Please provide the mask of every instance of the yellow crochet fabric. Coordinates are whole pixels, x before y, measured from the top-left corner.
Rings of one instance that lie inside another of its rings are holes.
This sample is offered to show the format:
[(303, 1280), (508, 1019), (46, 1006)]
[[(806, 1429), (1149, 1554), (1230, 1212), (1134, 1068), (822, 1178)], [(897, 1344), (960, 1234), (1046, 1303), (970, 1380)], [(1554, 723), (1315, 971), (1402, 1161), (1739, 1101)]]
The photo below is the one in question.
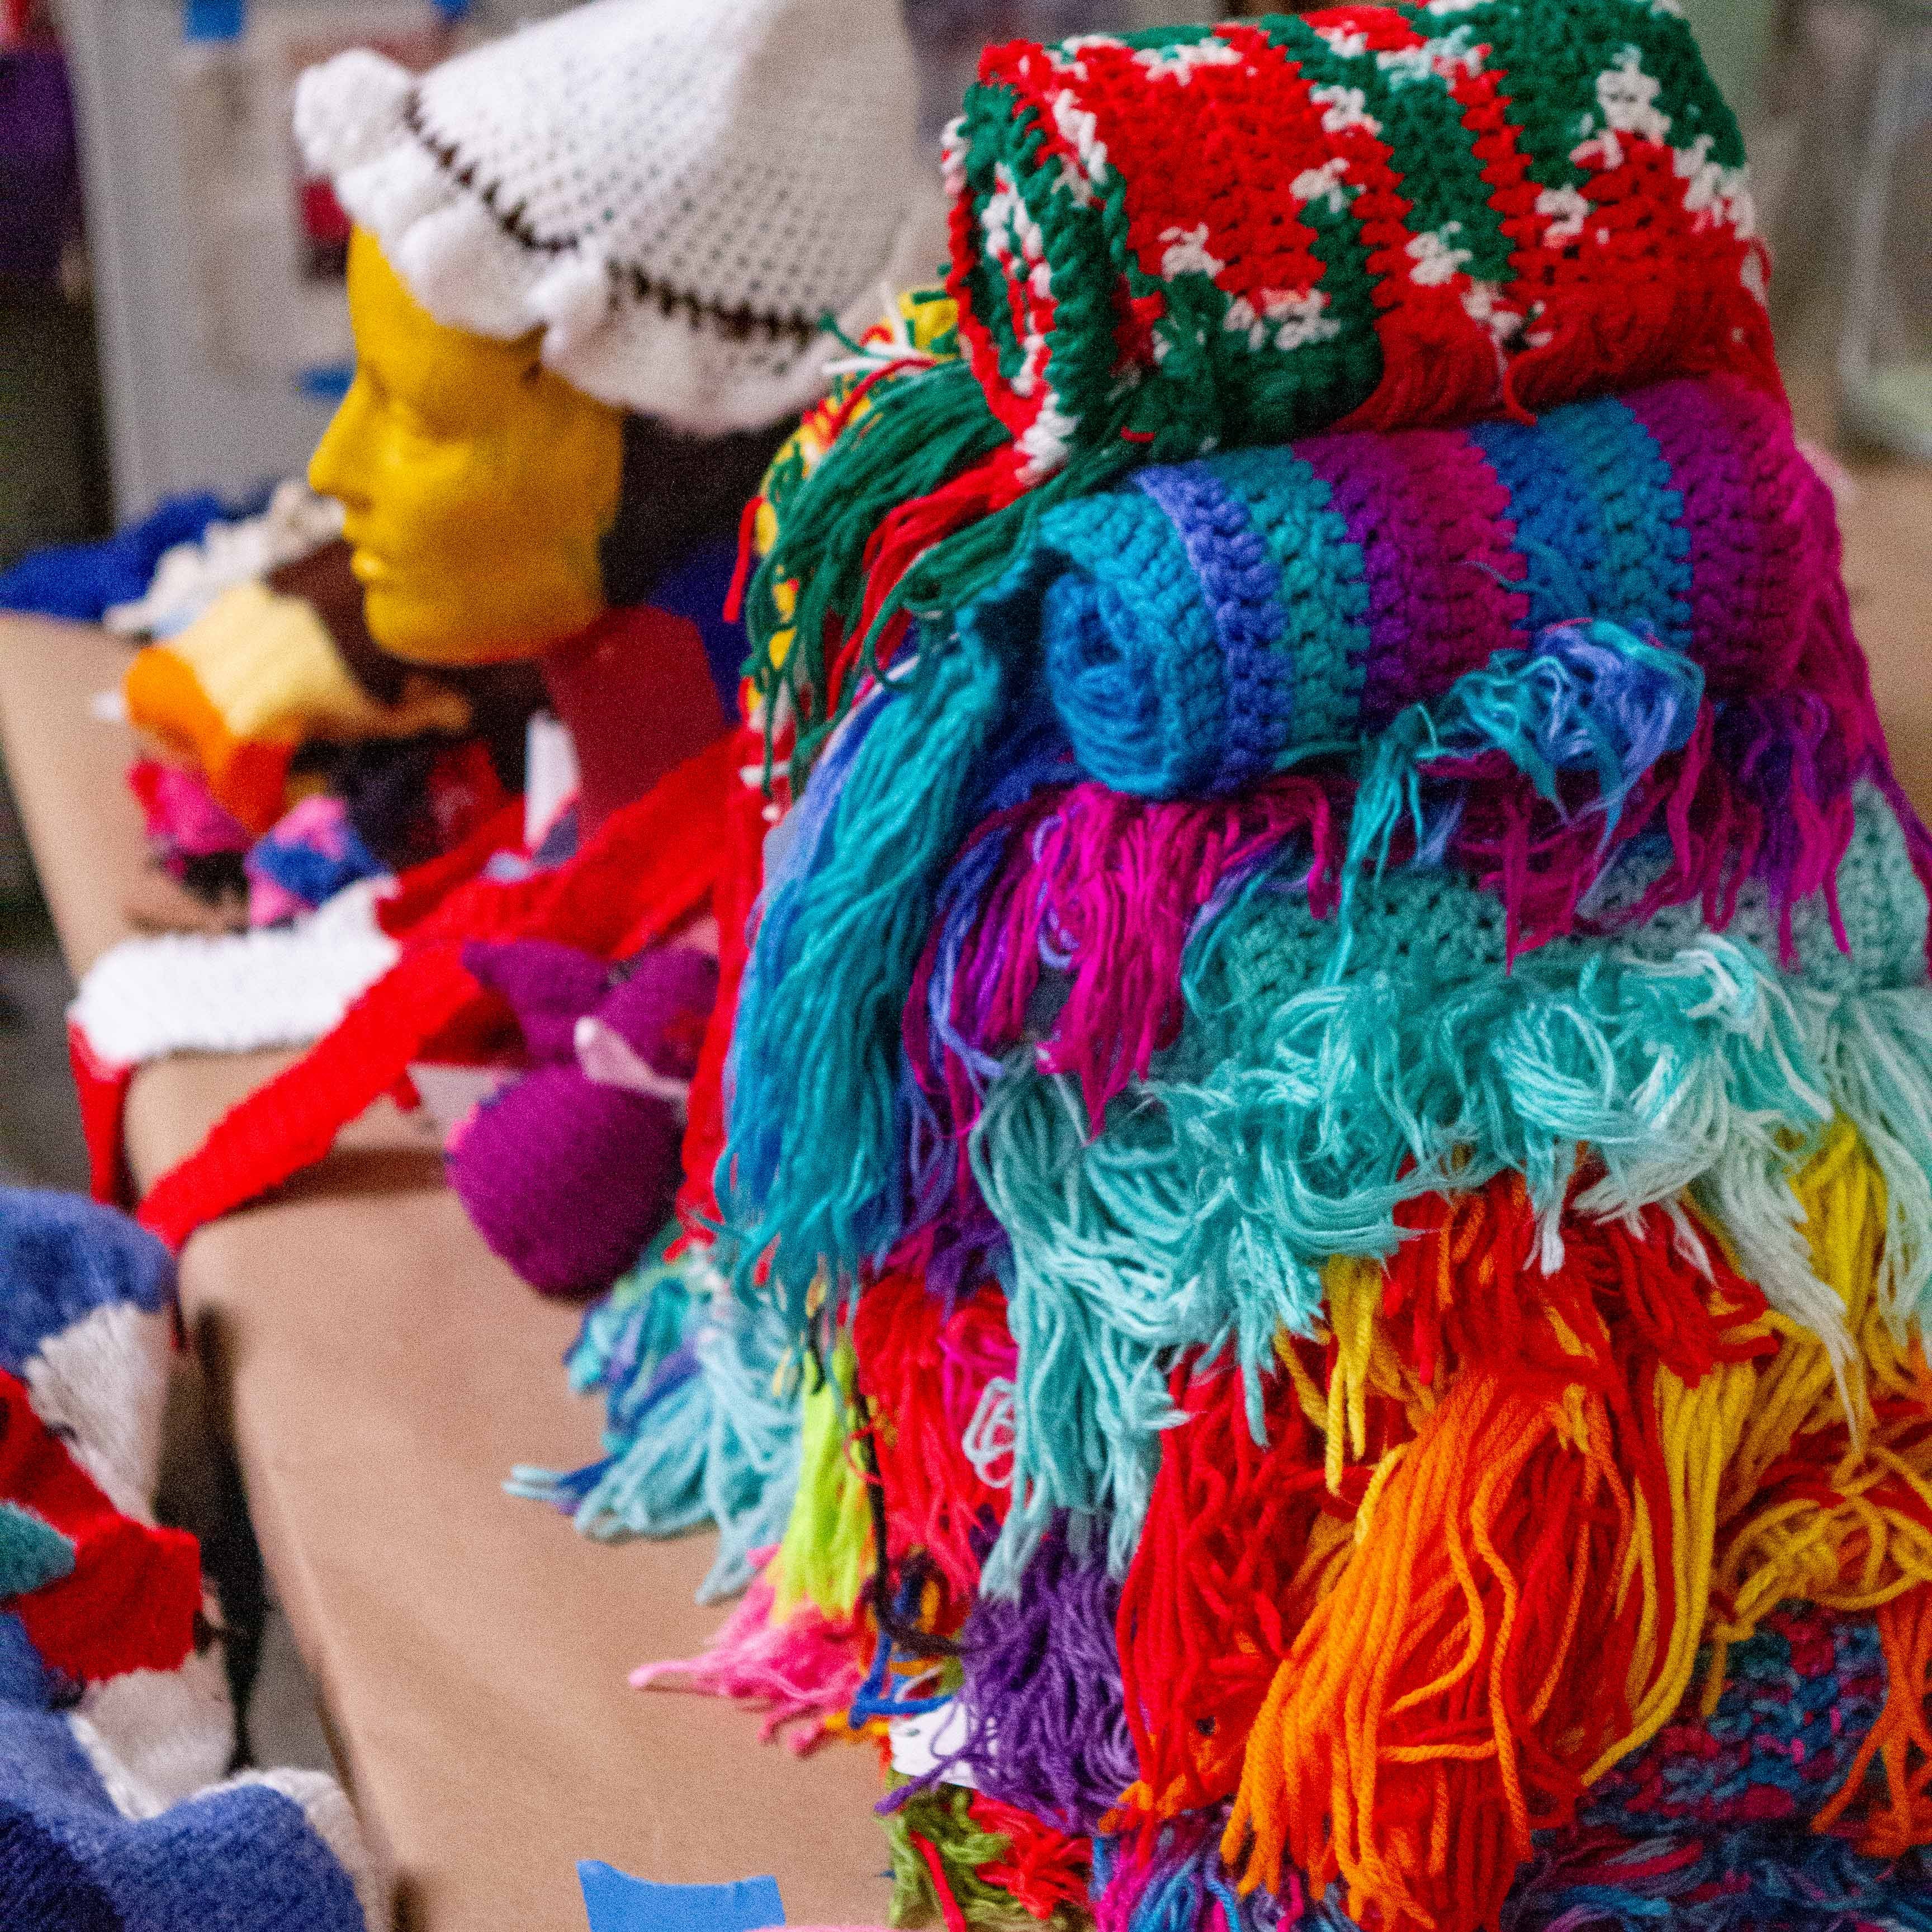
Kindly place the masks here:
[(288, 764), (294, 751), (305, 741), (406, 738), (425, 732), (462, 733), (470, 725), (470, 705), (459, 693), (412, 674), (398, 704), (385, 706), (369, 696), (354, 678), (320, 619), (310, 604), (250, 581), (228, 590), (194, 622), (170, 640), (138, 652), (124, 677), (124, 694), (130, 722), (177, 758), (200, 769), (215, 800), (251, 831), (265, 831), (284, 809)]

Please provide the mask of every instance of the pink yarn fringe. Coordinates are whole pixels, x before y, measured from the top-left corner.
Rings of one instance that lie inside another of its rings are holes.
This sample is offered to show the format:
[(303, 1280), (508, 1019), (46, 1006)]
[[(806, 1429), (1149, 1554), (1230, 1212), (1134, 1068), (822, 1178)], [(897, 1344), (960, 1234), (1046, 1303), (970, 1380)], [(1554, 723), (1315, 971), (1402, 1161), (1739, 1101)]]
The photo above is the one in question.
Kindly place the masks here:
[[(760, 1742), (780, 1738), (796, 1755), (806, 1756), (824, 1740), (826, 1720), (848, 1709), (862, 1683), (862, 1672), (854, 1655), (854, 1625), (828, 1618), (815, 1605), (801, 1603), (782, 1624), (772, 1621), (776, 1592), (763, 1574), (752, 1584), (705, 1652), (697, 1658), (660, 1661), (640, 1666), (628, 1679), (634, 1689), (656, 1688), (674, 1676), (686, 1680), (680, 1688), (695, 1694), (729, 1698), (764, 1712)], [(772, 1550), (758, 1553), (766, 1562)]]
[[(1236, 799), (1149, 802), (1090, 782), (1046, 790), (982, 826), (971, 844), (1000, 838), (1008, 854), (952, 964), (949, 1018), (957, 1034), (990, 1054), (1004, 1052), (1024, 1036), (1029, 1008), (1047, 964), (1065, 975), (1065, 996), (1052, 1034), (1037, 1048), (1042, 1069), (1078, 1076), (1090, 1118), (1097, 1124), (1108, 1100), (1148, 1070), (1154, 1054), (1176, 1038), (1182, 1018), (1180, 963), (1196, 922), (1222, 894), (1298, 833), (1313, 848), (1306, 886), (1319, 914), (1334, 903), (1340, 851), (1328, 788), (1313, 778), (1279, 777)], [(942, 1053), (936, 1066), (922, 1052), (933, 976), (949, 933), (943, 920), (922, 962), (907, 1008), (908, 1048), (931, 1098), (962, 1136), (979, 1112), (979, 1084), (956, 1054)]]

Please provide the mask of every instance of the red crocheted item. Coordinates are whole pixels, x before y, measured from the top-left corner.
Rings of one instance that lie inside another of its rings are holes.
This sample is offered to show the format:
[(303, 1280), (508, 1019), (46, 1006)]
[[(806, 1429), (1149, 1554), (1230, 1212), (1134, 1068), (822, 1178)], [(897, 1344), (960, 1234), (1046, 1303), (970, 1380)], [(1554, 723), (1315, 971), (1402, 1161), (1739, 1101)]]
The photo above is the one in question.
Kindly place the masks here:
[(338, 1026), (298, 1061), (217, 1121), (198, 1150), (157, 1180), (139, 1210), (141, 1222), (177, 1250), (196, 1228), (266, 1192), (327, 1154), (339, 1130), (401, 1080), (428, 1044), (451, 1030), (494, 1018), (497, 1008), (460, 963), (464, 940), (541, 937), (616, 958), (665, 936), (704, 907), (718, 878), (722, 844), (716, 833), (735, 778), (739, 747), (728, 738), (675, 770), (643, 799), (609, 818), (579, 856), (560, 868), (508, 884), (472, 878), (416, 922), (396, 964), (354, 1004)]
[(138, 1669), (170, 1672), (178, 1667), (192, 1648), (201, 1595), (199, 1545), (190, 1534), (143, 1524), (120, 1514), (34, 1411), (26, 1387), (13, 1374), (0, 1370), (0, 1497), (28, 1509), (73, 1542), (76, 1562), (69, 1575), (10, 1600), (41, 1660), (50, 1669), (82, 1682), (100, 1682)]

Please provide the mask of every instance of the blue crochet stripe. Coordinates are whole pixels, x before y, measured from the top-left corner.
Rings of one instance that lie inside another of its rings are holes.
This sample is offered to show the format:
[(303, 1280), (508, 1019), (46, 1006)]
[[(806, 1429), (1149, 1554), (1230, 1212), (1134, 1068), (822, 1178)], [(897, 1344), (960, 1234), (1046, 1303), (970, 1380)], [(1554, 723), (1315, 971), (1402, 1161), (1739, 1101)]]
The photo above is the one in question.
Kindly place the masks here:
[(1153, 494), (1131, 488), (1064, 505), (1042, 518), (1039, 551), (1006, 586), (961, 616), (961, 632), (1022, 657), (1042, 641), (1048, 684), (1081, 765), (1090, 776), (1118, 790), (1160, 797), (1198, 793), (1225, 785), (1229, 708), (1225, 649), (1196, 563), (1180, 530)]
[(1582, 478), (1568, 458), (1568, 452), (1548, 434), (1546, 426), (1490, 421), (1473, 425), (1469, 433), (1508, 493), (1516, 530), (1516, 548), (1528, 564), (1528, 578), (1520, 587), (1530, 596), (1528, 633), (1603, 609), (1604, 544), (1600, 520)]
[(1494, 421), (1474, 424), (1469, 433), (1510, 494), (1518, 549), (1527, 562), (1532, 631), (1587, 614), (1658, 632), (1660, 640), (1683, 650), (1690, 645), (1689, 544), (1678, 524), (1683, 504), (1654, 439), (1620, 402), (1607, 399), (1553, 411), (1534, 426)]
[(1647, 427), (1621, 401), (1609, 399), (1552, 411), (1541, 426), (1564, 450), (1598, 508), (1606, 585), (1620, 587), (1623, 604), (1594, 614), (1654, 632), (1659, 642), (1688, 653), (1694, 641), (1690, 548), (1682, 493), (1672, 486), (1670, 464)]
[(1285, 450), (1256, 449), (1216, 455), (1204, 464), (1220, 486), (1244, 503), (1270, 551), (1276, 578), (1275, 594), (1286, 616), (1281, 651), (1292, 693), (1288, 722), (1294, 751), (1300, 754), (1353, 741), (1358, 733), (1364, 672), (1373, 640), (1362, 546), (1352, 539), (1346, 519), (1332, 507), (1332, 486), (1310, 464)]
[(1214, 791), (1238, 789), (1267, 773), (1289, 738), (1293, 718), (1293, 663), (1282, 647), (1288, 622), (1278, 594), (1280, 572), (1244, 502), (1226, 488), (1210, 466), (1193, 464), (1144, 470), (1133, 482), (1161, 508), (1180, 536), (1212, 620), (1222, 658), (1222, 731), (1208, 783)]

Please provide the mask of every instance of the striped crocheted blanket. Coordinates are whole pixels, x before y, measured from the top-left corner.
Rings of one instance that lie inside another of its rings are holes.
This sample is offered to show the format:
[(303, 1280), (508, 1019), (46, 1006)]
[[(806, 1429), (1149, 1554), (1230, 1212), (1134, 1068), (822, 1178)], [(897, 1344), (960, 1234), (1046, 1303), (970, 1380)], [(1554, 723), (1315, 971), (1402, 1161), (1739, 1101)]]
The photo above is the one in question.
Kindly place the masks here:
[(202, 1584), (195, 1538), (152, 1522), (174, 1324), (172, 1261), (159, 1243), (118, 1214), (71, 1197), (0, 1189), (0, 1923), (28, 1932), (388, 1932), (390, 1902), (349, 1804), (332, 1776), (304, 1770), (234, 1772), (236, 1729), (224, 1658), (226, 1634), (219, 1604)]
[[(900, 1916), (1144, 1932), (1924, 1924), (1932, 1819), (1932, 1388), (1923, 1340), (1932, 1283), (1932, 844), (1894, 782), (1846, 604), (1830, 496), (1796, 448), (1769, 356), (1740, 148), (1680, 22), (1640, 0), (1438, 2), (991, 52), (948, 147), (955, 219), (949, 297), (908, 300), (779, 460), (760, 507), (753, 682), (800, 801), (773, 839), (731, 1036), (716, 1241), (672, 1250), (628, 1291), (629, 1360), (598, 1328), (580, 1366), (613, 1405), (592, 1528), (634, 1522), (693, 1411), (709, 1419), (710, 1507), (778, 1544), (692, 1682), (760, 1703), (798, 1738), (882, 1729)], [(796, 1465), (724, 1502), (788, 1438), (746, 1399), (784, 1384), (798, 1364)], [(704, 1340), (676, 1421), (664, 1395), (684, 1332)], [(650, 1348), (685, 1295), (704, 1315)]]

